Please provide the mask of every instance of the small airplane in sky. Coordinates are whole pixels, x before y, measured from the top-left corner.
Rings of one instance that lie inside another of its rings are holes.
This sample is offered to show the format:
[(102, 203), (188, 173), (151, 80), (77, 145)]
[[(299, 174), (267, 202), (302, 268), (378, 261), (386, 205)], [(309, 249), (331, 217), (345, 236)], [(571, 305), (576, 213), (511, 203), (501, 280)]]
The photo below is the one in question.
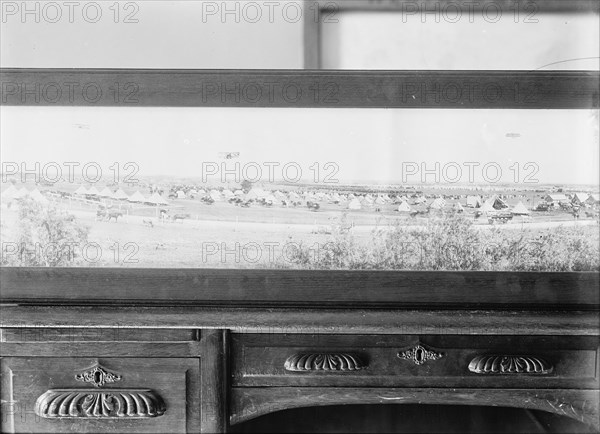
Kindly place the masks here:
[(90, 129), (90, 126), (87, 124), (73, 124), (73, 126), (79, 129)]
[(223, 152), (219, 153), (219, 155), (220, 158), (229, 159), (239, 158), (240, 154), (240, 152)]

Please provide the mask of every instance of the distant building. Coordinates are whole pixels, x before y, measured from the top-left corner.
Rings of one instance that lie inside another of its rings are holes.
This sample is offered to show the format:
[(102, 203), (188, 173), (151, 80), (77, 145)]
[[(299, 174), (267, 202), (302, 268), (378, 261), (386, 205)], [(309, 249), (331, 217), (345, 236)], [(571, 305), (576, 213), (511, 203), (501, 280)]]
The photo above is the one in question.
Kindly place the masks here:
[(565, 194), (559, 193), (550, 193), (545, 196), (544, 199), (549, 205), (558, 206), (562, 203), (567, 203), (570, 201), (569, 200)]

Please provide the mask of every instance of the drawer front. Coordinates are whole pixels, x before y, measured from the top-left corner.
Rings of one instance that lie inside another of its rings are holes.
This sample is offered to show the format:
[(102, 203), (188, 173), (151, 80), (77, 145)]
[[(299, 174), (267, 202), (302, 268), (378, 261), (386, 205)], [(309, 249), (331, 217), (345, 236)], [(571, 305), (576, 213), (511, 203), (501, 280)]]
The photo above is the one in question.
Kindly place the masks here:
[(152, 358), (9, 358), (2, 358), (2, 432), (109, 432), (130, 433), (197, 432), (199, 428), (199, 374), (200, 360), (192, 358), (174, 359)]
[(512, 336), (469, 336), (447, 335), (411, 336), (337, 335), (314, 335), (254, 334), (250, 335), (234, 335), (232, 342), (232, 384), (236, 387), (287, 386), (426, 387), (545, 388), (553, 387), (598, 389), (598, 375), (598, 337)]

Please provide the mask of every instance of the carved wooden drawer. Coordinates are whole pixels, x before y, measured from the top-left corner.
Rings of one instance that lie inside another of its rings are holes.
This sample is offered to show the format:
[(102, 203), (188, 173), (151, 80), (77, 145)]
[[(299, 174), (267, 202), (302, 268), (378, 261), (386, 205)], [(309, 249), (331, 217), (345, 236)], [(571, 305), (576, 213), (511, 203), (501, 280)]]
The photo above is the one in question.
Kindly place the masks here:
[(170, 432), (197, 432), (199, 428), (199, 358), (50, 358), (46, 357), (32, 358), (2, 357), (2, 432), (121, 432), (125, 433)]
[(420, 387), (551, 388), (555, 387), (597, 389), (599, 385), (598, 376), (599, 367), (598, 355), (599, 345), (596, 337), (542, 336), (483, 336), (433, 335), (423, 336), (401, 335), (255, 335), (234, 335), (232, 345), (232, 386), (237, 387), (292, 386)]

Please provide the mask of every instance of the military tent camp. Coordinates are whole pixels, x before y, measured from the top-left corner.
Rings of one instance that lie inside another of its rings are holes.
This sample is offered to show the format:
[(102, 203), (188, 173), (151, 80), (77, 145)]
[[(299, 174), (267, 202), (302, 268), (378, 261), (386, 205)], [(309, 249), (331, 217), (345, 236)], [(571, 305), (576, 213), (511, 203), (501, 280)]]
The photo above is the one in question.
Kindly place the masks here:
[(479, 209), (482, 213), (491, 213), (496, 211), (490, 201), (486, 201)]
[(154, 192), (145, 202), (150, 203), (156, 205), (167, 205), (168, 203), (165, 199), (160, 196), (161, 195), (156, 192)]
[(348, 207), (349, 210), (359, 210), (363, 207), (362, 206), (360, 202), (356, 197), (349, 202)]
[(483, 203), (481, 198), (482, 197), (473, 195), (468, 195), (467, 198), (466, 202), (466, 206), (472, 208), (477, 208), (481, 207), (482, 203)]
[(529, 215), (530, 213), (528, 209), (524, 206), (522, 202), (519, 202), (511, 211), (512, 214), (515, 215)]
[(121, 189), (119, 189), (113, 194), (113, 198), (119, 200), (126, 200), (130, 197)]
[(74, 193), (79, 195), (83, 195), (87, 194), (88, 191), (87, 190), (82, 184)]
[(442, 198), (437, 198), (429, 205), (429, 209), (436, 210), (443, 210), (444, 206), (445, 208), (446, 201)]
[(250, 190), (246, 196), (246, 200), (254, 200), (263, 198), (267, 196), (267, 193), (263, 190), (259, 188), (252, 188), (254, 189)]
[(5, 201), (9, 201), (13, 199), (18, 191), (18, 190), (14, 185), (10, 185), (7, 189), (0, 194), (2, 200)]
[(270, 194), (264, 199), (267, 204), (274, 205), (279, 205), (280, 203), (280, 201), (272, 194)]
[(361, 203), (362, 201), (362, 204), (369, 206), (373, 205), (374, 201), (372, 197), (368, 195), (364, 197), (363, 196)]
[(49, 200), (43, 195), (42, 195), (40, 191), (37, 188), (35, 189), (29, 193), (29, 197), (30, 197), (37, 202), (41, 204), (48, 204)]
[(411, 212), (412, 210), (408, 203), (404, 201), (402, 202), (401, 202), (397, 209), (398, 212)]
[(182, 190), (178, 190), (176, 193), (177, 199), (185, 199), (186, 197), (186, 193)]
[(312, 193), (308, 192), (303, 195), (304, 199), (304, 200), (309, 201), (318, 201), (318, 198)]
[(113, 192), (107, 187), (106, 187), (100, 192), (99, 196), (108, 198), (112, 198), (113, 196)]
[(457, 202), (453, 205), (452, 209), (456, 212), (459, 213), (464, 212), (464, 208), (463, 207), (460, 203), (461, 202)]
[(209, 195), (212, 200), (216, 201), (220, 201), (222, 200), (222, 196), (220, 192), (214, 189), (210, 191)]
[(138, 191), (135, 192), (135, 193), (131, 195), (128, 199), (130, 202), (141, 203), (142, 203), (146, 202), (146, 198)]
[(565, 203), (569, 202), (568, 198), (564, 194), (560, 193), (550, 193), (552, 194), (547, 194), (544, 198), (547, 203), (550, 204), (557, 206), (561, 203)]
[(16, 192), (15, 191), (14, 198), (21, 198), (25, 197), (29, 195), (29, 191), (24, 187), (23, 187)]
[(576, 204), (582, 204), (586, 202), (590, 195), (587, 193), (574, 193), (572, 198), (572, 202)]
[(486, 201), (484, 205), (488, 204), (495, 210), (501, 210), (507, 208), (508, 208), (508, 206), (502, 199), (497, 196), (493, 196), (486, 200)]
[(96, 188), (95, 186), (92, 186), (87, 192), (88, 195), (95, 196), (99, 196), (99, 192)]

